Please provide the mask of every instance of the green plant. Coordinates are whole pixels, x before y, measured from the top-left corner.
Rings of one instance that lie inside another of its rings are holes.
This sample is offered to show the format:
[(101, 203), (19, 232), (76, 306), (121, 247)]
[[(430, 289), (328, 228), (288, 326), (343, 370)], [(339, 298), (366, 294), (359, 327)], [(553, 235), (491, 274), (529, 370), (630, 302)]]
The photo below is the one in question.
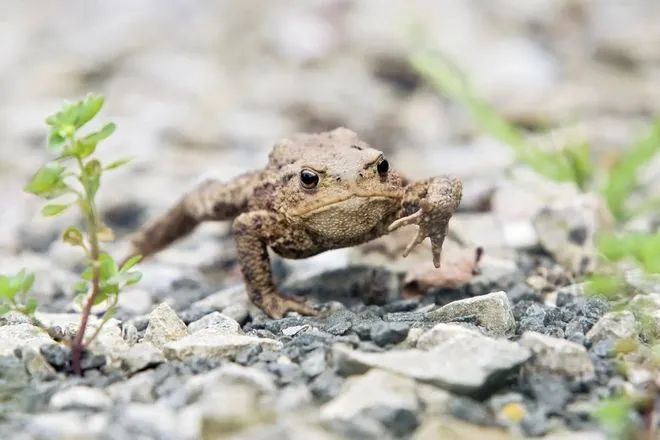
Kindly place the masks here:
[(26, 298), (31, 289), (35, 279), (34, 274), (28, 273), (24, 269), (14, 275), (0, 275), (0, 316), (10, 311), (16, 311), (29, 316), (33, 315), (37, 306), (36, 300), (31, 298)]
[(621, 395), (606, 400), (600, 403), (596, 409), (591, 414), (592, 418), (600, 424), (606, 432), (609, 438), (620, 440), (630, 439), (634, 437), (637, 430), (632, 418), (635, 403), (633, 399), (625, 395)]
[[(411, 66), (437, 90), (464, 106), (470, 113), (481, 129), (511, 148), (520, 162), (528, 166), (538, 173), (553, 180), (563, 182), (573, 182), (583, 191), (593, 189), (597, 168), (592, 161), (588, 143), (582, 142), (564, 145), (553, 151), (546, 151), (531, 145), (527, 140), (523, 131), (499, 115), (493, 107), (476, 96), (463, 75), (443, 57), (426, 52), (421, 52), (413, 55), (410, 60)], [(624, 221), (643, 211), (660, 208), (660, 198), (651, 200), (636, 206), (630, 206), (630, 194), (638, 187), (640, 170), (656, 155), (660, 153), (660, 120), (651, 126), (651, 130), (620, 155), (602, 177), (605, 183), (599, 190), (606, 201), (611, 212), (617, 220)]]
[[(109, 137), (115, 130), (115, 123), (105, 124), (100, 130), (81, 135), (78, 131), (94, 118), (104, 104), (103, 96), (89, 95), (82, 100), (72, 103), (65, 103), (61, 110), (45, 120), (50, 129), (47, 149), (57, 157), (38, 170), (26, 187), (26, 191), (48, 200), (42, 211), (43, 216), (57, 216), (72, 206), (77, 206), (85, 221), (84, 232), (76, 226), (67, 227), (62, 236), (63, 241), (82, 250), (86, 258), (86, 268), (74, 289), (78, 293), (83, 304), (81, 322), (75, 337), (71, 343), (72, 363), (75, 373), (81, 374), (80, 360), (83, 351), (94, 341), (103, 326), (116, 312), (119, 293), (123, 287), (138, 283), (142, 274), (132, 269), (139, 261), (139, 255), (119, 265), (101, 249), (101, 242), (113, 240), (113, 232), (101, 221), (96, 201), (103, 173), (118, 168), (128, 161), (124, 159), (104, 165), (93, 156), (99, 142)], [(92, 307), (105, 301), (109, 305), (95, 331), (90, 337), (85, 338)]]

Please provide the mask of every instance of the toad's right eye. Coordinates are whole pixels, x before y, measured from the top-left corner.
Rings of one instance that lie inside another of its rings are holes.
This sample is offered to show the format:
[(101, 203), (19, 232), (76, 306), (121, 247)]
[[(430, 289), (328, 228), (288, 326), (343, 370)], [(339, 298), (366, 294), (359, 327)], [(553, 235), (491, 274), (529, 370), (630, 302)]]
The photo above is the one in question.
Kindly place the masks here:
[(302, 169), (300, 173), (300, 181), (302, 186), (307, 189), (312, 189), (316, 187), (319, 181), (319, 177), (317, 173), (309, 169)]

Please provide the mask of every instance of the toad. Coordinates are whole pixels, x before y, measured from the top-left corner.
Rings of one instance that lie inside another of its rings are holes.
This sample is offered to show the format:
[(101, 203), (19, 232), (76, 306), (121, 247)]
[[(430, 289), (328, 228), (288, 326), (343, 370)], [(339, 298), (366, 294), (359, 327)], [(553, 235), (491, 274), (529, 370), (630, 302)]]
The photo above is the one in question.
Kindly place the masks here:
[(194, 230), (196, 226), (205, 221), (232, 220), (238, 259), (250, 300), (272, 318), (280, 318), (290, 311), (308, 315), (317, 314), (316, 310), (301, 299), (280, 294), (273, 281), (267, 247), (284, 258), (301, 259), (329, 250), (357, 245), (381, 236), (406, 225), (418, 225), (417, 233), (403, 252), (404, 257), (426, 238), (431, 238), (433, 264), (439, 269), (441, 250), (450, 218), (460, 203), (462, 191), (461, 181), (454, 177), (437, 177), (411, 182), (392, 169), (382, 152), (372, 147), (347, 128), (338, 128), (332, 131), (316, 134), (301, 134), (282, 140), (274, 146), (265, 169), (246, 173), (228, 182), (207, 180), (185, 195), (166, 213), (140, 229), (132, 240), (135, 253), (146, 257), (153, 254)]

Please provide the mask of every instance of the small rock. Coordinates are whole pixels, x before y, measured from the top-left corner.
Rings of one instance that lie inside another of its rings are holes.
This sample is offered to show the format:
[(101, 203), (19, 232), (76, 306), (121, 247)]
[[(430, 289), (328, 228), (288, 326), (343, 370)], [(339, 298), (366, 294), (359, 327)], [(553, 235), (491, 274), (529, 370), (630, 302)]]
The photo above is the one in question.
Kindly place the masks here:
[(330, 400), (339, 394), (343, 380), (340, 376), (338, 376), (334, 370), (325, 370), (312, 381), (310, 385), (310, 389), (313, 395), (322, 402)]
[(409, 378), (377, 369), (373, 369), (361, 376), (350, 378), (345, 382), (339, 395), (321, 408), (321, 419), (326, 421), (339, 420), (349, 420), (355, 417), (371, 416), (390, 429), (396, 435), (403, 435), (417, 426), (416, 415), (419, 405), (415, 389), (415, 381)]
[(124, 368), (130, 373), (134, 373), (142, 370), (148, 367), (157, 365), (165, 361), (162, 351), (149, 342), (144, 341), (134, 345), (125, 353), (123, 361)]
[(41, 345), (53, 343), (53, 341), (44, 330), (31, 324), (18, 324), (0, 327), (0, 356), (13, 355), (16, 348), (30, 347), (39, 350)]
[(197, 321), (192, 322), (187, 326), (191, 334), (203, 329), (213, 328), (218, 334), (238, 334), (240, 331), (240, 324), (233, 319), (219, 312), (216, 311), (206, 315)]
[(516, 324), (511, 306), (507, 296), (505, 292), (499, 291), (476, 297), (452, 302), (440, 308), (427, 313), (426, 317), (435, 322), (439, 322), (466, 321), (474, 323), (483, 328), (487, 334), (494, 336), (508, 336), (514, 333)]
[(149, 323), (145, 333), (144, 340), (150, 342), (155, 346), (161, 349), (169, 342), (180, 340), (188, 335), (188, 329), (184, 323), (167, 303), (161, 303), (157, 308), (153, 310), (149, 316)]
[(610, 338), (616, 339), (633, 338), (637, 338), (638, 332), (637, 323), (632, 312), (626, 310), (622, 311), (610, 312), (604, 315), (589, 331), (585, 336), (594, 343)]
[(282, 349), (282, 343), (276, 340), (251, 336), (218, 334), (214, 328), (207, 328), (178, 340), (166, 343), (164, 347), (164, 353), (167, 359), (172, 359), (187, 360), (197, 358), (216, 360), (228, 358), (233, 358), (240, 352), (245, 349), (250, 347), (259, 346), (266, 350), (271, 350), (276, 351)]
[(472, 395), (482, 395), (491, 390), (506, 373), (513, 371), (526, 361), (531, 355), (529, 350), (509, 341), (492, 339), (481, 334), (477, 331), (464, 328), (460, 325), (438, 324), (431, 330), (433, 337), (422, 336), (418, 342), (418, 347), (428, 348), (428, 351), (417, 349), (394, 350), (381, 353), (372, 353), (353, 350), (340, 344), (333, 345), (333, 356), (335, 363), (342, 373), (351, 374), (363, 372), (371, 367), (376, 367), (438, 386), (458, 393)]
[(0, 316), (0, 326), (12, 325), (21, 324), (32, 324), (31, 318), (25, 315), (25, 314), (14, 311), (10, 311)]
[(58, 392), (53, 395), (50, 401), (50, 409), (58, 411), (61, 410), (86, 410), (101, 411), (109, 409), (112, 405), (112, 401), (106, 393), (98, 389), (85, 386), (74, 386)]
[(286, 336), (294, 336), (299, 333), (310, 328), (310, 326), (305, 324), (306, 325), (298, 325), (289, 327), (282, 329), (282, 334)]
[(406, 323), (390, 322), (379, 322), (371, 327), (370, 334), (371, 340), (380, 346), (385, 346), (391, 344), (396, 344), (402, 341), (406, 338), (410, 326)]
[(434, 440), (441, 439), (464, 440), (484, 439), (493, 440), (508, 440), (512, 437), (506, 430), (499, 428), (479, 426), (451, 418), (446, 417), (444, 418), (429, 418), (417, 429), (411, 440)]
[(533, 220), (533, 223), (542, 246), (561, 264), (575, 273), (582, 274), (592, 268), (595, 263), (595, 254), (594, 235), (599, 226), (606, 224), (610, 221), (607, 210), (602, 200), (594, 194), (584, 194), (576, 197), (561, 199), (540, 211)]
[(21, 350), (21, 357), (29, 374), (34, 378), (42, 380), (48, 380), (54, 378), (56, 375), (56, 371), (46, 360), (37, 349), (30, 347), (23, 347)]
[(532, 370), (542, 370), (553, 373), (557, 373), (570, 378), (575, 378), (579, 380), (591, 380), (594, 376), (594, 368), (590, 357), (584, 346), (569, 341), (548, 336), (533, 332), (525, 332), (520, 339), (520, 344), (530, 349), (533, 354), (533, 356), (528, 365)]
[(259, 394), (255, 389), (242, 385), (224, 385), (205, 394), (200, 404), (202, 413), (201, 438), (225, 438), (229, 434), (247, 427), (255, 426), (264, 423), (274, 422), (275, 417), (274, 408), (260, 404)]
[(322, 373), (326, 368), (325, 350), (321, 349), (318, 349), (311, 352), (300, 364), (303, 372), (306, 376), (311, 377), (315, 377)]

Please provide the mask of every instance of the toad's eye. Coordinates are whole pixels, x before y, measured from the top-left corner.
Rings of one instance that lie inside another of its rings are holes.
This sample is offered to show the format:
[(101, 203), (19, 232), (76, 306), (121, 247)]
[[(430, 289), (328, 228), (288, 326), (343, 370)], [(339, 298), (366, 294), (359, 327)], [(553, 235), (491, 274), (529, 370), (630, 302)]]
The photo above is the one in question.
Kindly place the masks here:
[(319, 181), (319, 177), (317, 173), (309, 169), (302, 169), (300, 173), (300, 178), (301, 184), (304, 188), (309, 189), (315, 188)]
[(388, 172), (389, 168), (389, 164), (387, 160), (383, 159), (377, 164), (377, 169), (378, 173), (382, 176), (386, 174)]

